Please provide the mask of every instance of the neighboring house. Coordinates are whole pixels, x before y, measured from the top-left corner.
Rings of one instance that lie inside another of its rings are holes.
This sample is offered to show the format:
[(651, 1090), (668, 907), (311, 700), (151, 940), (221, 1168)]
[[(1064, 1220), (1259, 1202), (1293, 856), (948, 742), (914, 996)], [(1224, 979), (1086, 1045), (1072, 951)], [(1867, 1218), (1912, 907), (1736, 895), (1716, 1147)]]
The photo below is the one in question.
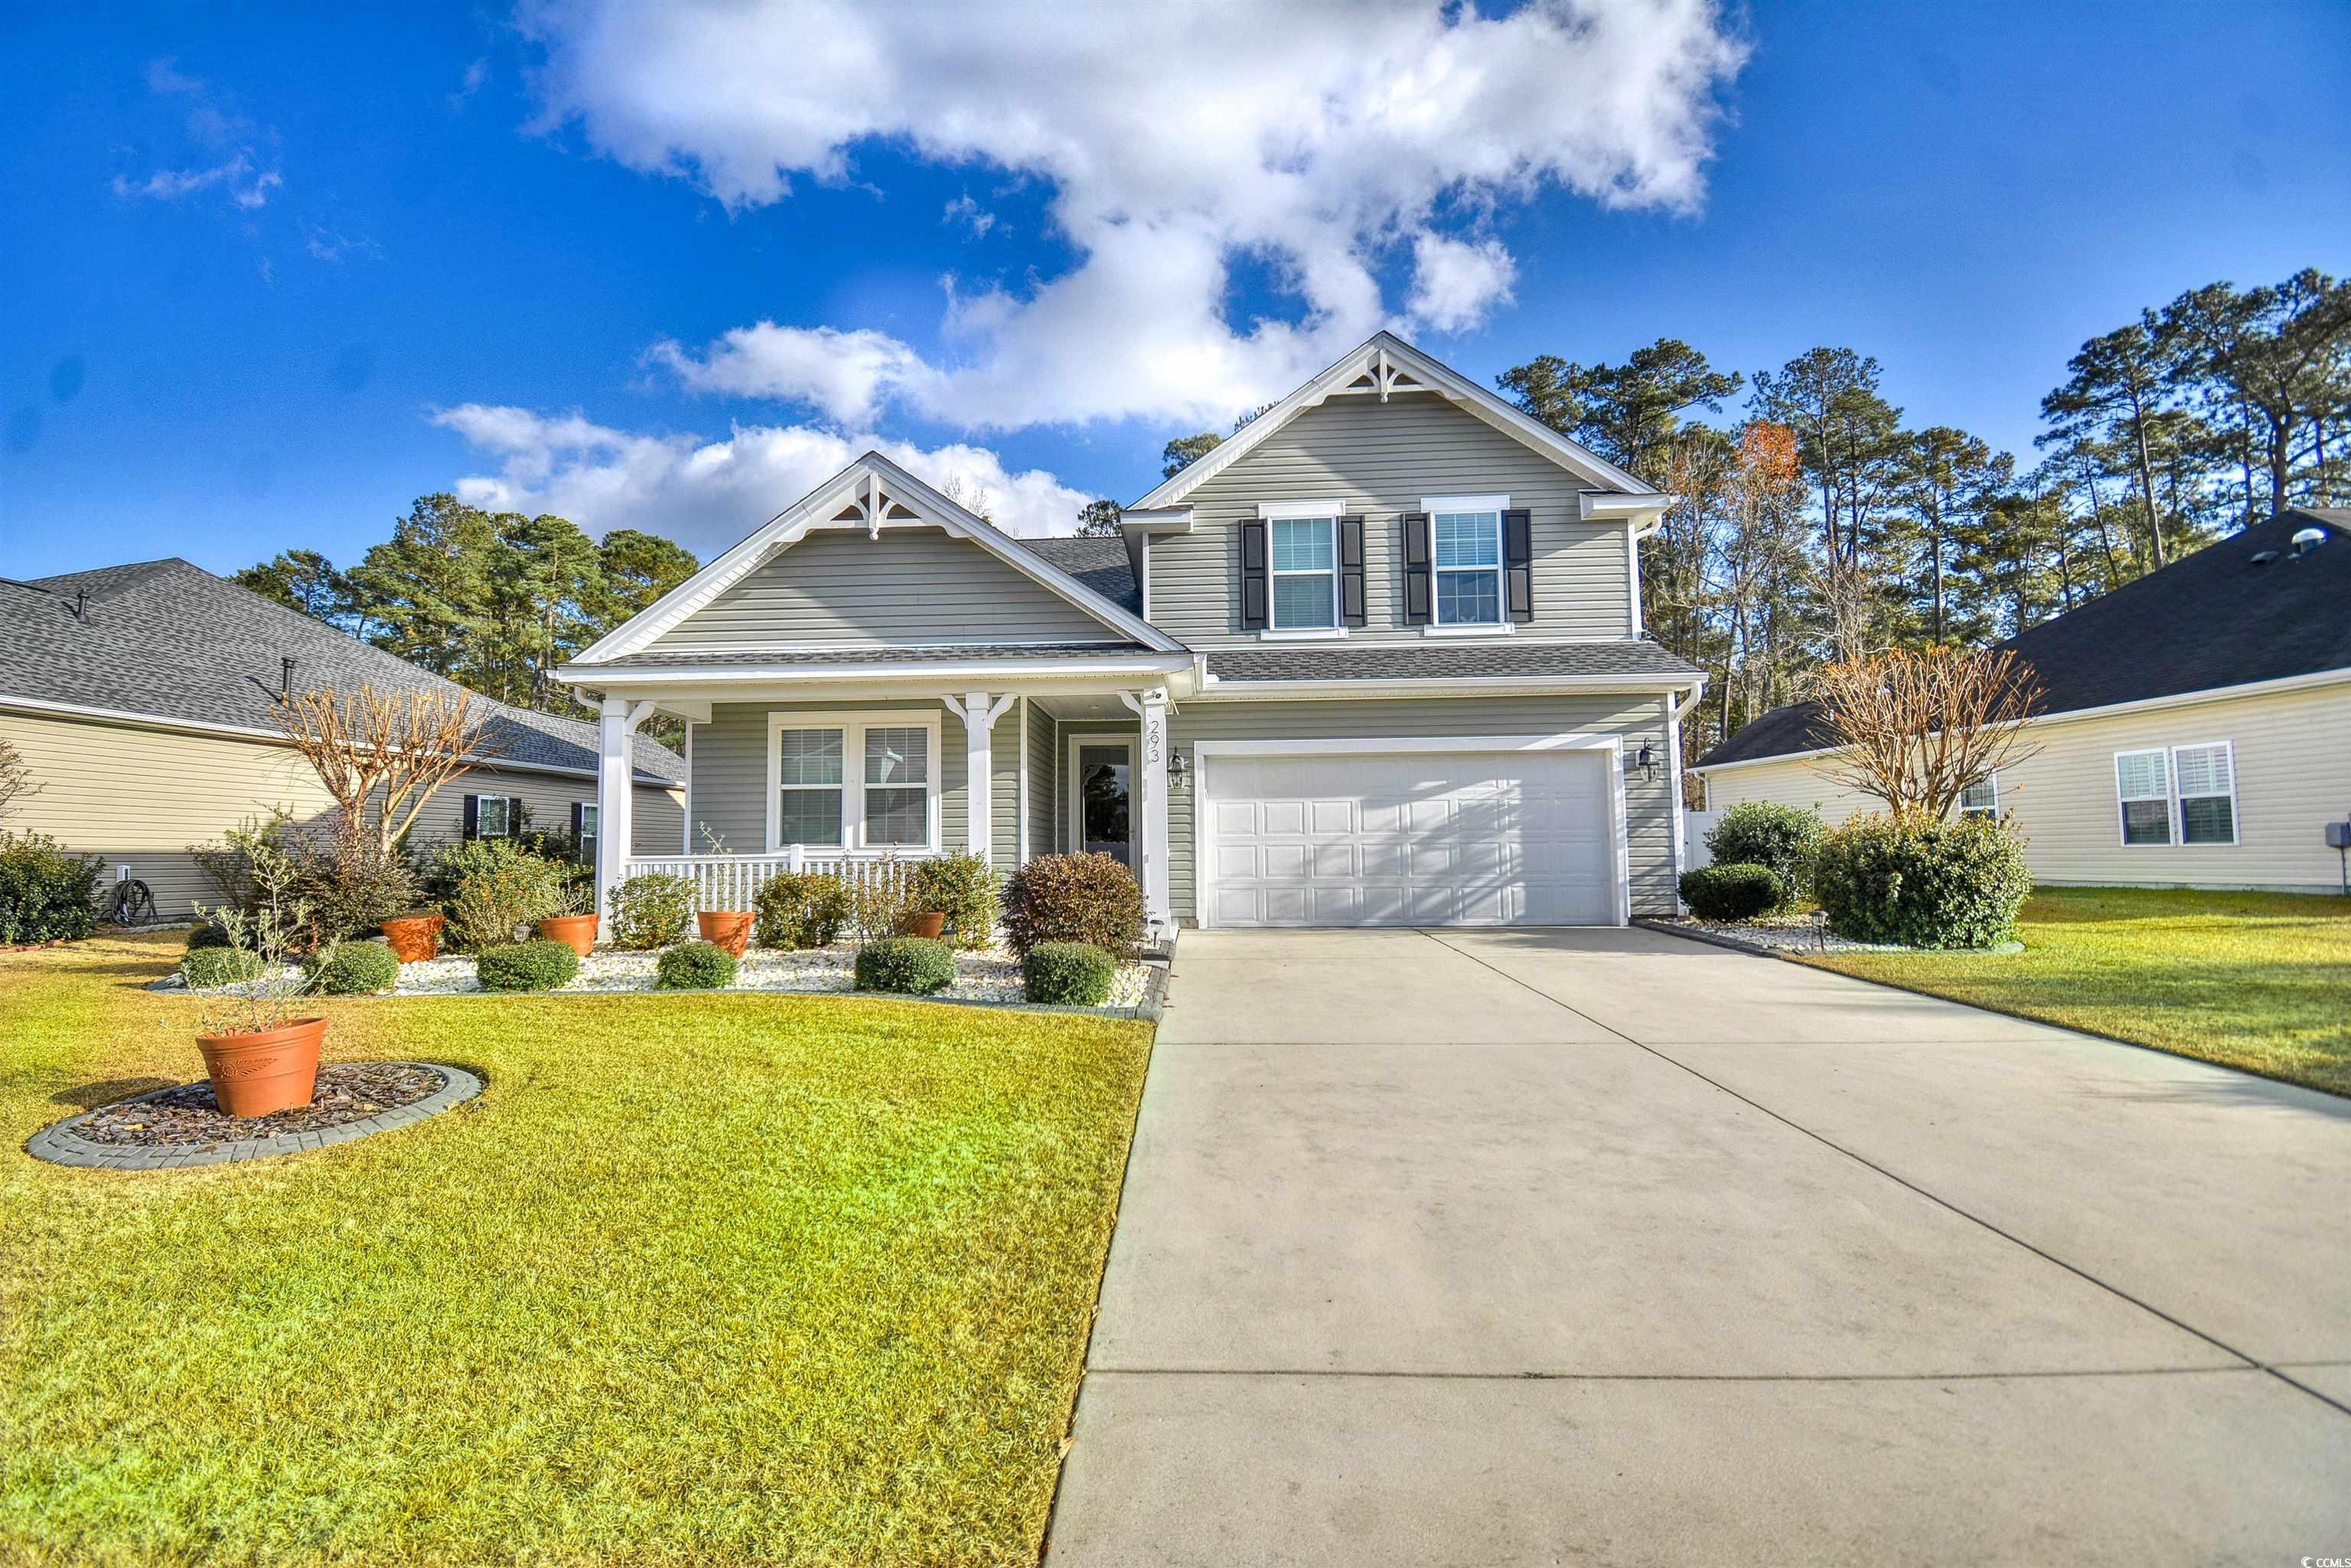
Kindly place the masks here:
[[(331, 810), (330, 798), (272, 720), (272, 698), (284, 689), (456, 691), (454, 684), (181, 559), (163, 559), (0, 586), (0, 736), (16, 744), (39, 788), (6, 826), (51, 834), (73, 851), (102, 856), (110, 884), (123, 872), (150, 884), (161, 914), (175, 917), (219, 896), (187, 851), (279, 806), (308, 821)], [(433, 800), (412, 841), (510, 832), (527, 817), (534, 828), (596, 830), (598, 763), (596, 726), (511, 707), (475, 695), (496, 760), (465, 773)], [(680, 833), (683, 759), (642, 737), (632, 753), (634, 815), (647, 847), (674, 845)]]
[[(2051, 883), (2337, 890), (2338, 852), (2325, 844), (2325, 824), (2351, 818), (2351, 511), (2293, 509), (2224, 539), (2001, 643), (2029, 664), (2043, 692), (2039, 716), (2025, 726), (2037, 754), (2006, 768), (1964, 807), (2013, 816), (2029, 837), (2028, 858), (2037, 879)], [(1823, 775), (1829, 740), (1815, 704), (1777, 708), (1747, 726), (1698, 763), (1709, 815), (1750, 800), (1817, 806), (1832, 823), (1877, 805)]]
[[(1155, 925), (1610, 924), (1675, 906), (1677, 719), (1706, 677), (1643, 637), (1637, 547), (1670, 499), (1392, 336), (1381, 333), (1136, 503), (1117, 538), (1012, 539), (888, 459), (869, 453), (559, 672), (602, 702), (605, 755), (617, 760), (632, 726), (657, 708), (688, 720), (688, 824), (675, 854), (658, 858), (728, 898), (769, 866), (969, 848), (1003, 868), (1055, 850), (1102, 850), (1135, 865)], [(735, 854), (698, 856), (707, 829)]]

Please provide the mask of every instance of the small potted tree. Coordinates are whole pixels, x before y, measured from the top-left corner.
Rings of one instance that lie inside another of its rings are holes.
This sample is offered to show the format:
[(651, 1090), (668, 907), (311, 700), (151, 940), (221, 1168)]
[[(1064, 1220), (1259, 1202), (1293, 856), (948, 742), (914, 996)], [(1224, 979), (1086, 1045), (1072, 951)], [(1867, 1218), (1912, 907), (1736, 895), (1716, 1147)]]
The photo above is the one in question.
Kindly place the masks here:
[(584, 959), (591, 955), (599, 932), (599, 916), (594, 908), (594, 889), (574, 883), (559, 894), (556, 912), (539, 921), (538, 928), (541, 939), (565, 943)]
[(208, 912), (235, 949), (252, 954), (257, 972), (203, 999), (198, 1006), (198, 1040), (218, 1107), (227, 1115), (255, 1119), (308, 1103), (313, 1095), (326, 1019), (302, 1015), (313, 982), (290, 965), (310, 912), (306, 903), (287, 897), (296, 869), (280, 851), (265, 845), (255, 852), (252, 873), (260, 898), (251, 913), (226, 906)]
[[(744, 955), (752, 935), (757, 918), (756, 910), (750, 909), (697, 910), (697, 926), (702, 939), (725, 949), (730, 956), (738, 959)], [(728, 852), (724, 838), (705, 825), (701, 830), (711, 855), (723, 856)]]
[(381, 922), (381, 928), (391, 951), (402, 964), (432, 960), (437, 956), (442, 932), (446, 923), (446, 915), (439, 912), (419, 911)]

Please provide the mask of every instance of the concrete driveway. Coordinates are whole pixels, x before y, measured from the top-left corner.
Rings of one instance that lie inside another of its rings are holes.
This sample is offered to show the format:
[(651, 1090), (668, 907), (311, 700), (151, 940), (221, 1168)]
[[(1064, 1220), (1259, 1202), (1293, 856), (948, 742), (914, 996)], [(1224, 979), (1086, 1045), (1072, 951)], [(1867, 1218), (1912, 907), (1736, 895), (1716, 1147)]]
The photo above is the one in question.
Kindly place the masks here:
[(2295, 1563), (2305, 1556), (2351, 1557), (2351, 1102), (1765, 959), (1639, 931), (1190, 933), (1184, 938), (1147, 1090), (1046, 1558), (1052, 1568), (1095, 1564), (2025, 1563)]

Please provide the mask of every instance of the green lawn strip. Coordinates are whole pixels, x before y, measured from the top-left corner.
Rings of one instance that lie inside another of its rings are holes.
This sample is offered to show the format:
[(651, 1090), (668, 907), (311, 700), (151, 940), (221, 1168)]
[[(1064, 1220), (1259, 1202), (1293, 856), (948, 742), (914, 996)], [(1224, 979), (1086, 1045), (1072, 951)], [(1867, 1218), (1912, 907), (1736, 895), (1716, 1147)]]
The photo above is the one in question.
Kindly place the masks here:
[[(422, 999), (331, 1004), (330, 1054), (446, 1060), (486, 1074), (480, 1102), (411, 1129), (273, 1164), (150, 1175), (62, 1170), (12, 1155), (0, 1168), (0, 1555), (46, 1563), (1030, 1563), (1042, 1535), (1148, 1051), (1147, 1025), (835, 998), (704, 996), (477, 1002)], [(12, 1145), (75, 1107), (54, 1097), (93, 1081), (181, 1080), (199, 1072), (184, 1002), (134, 988), (168, 966), (168, 940), (120, 940), (0, 958), (0, 1125)]]
[(1801, 957), (1816, 967), (2090, 1031), (2340, 1094), (2351, 1094), (2351, 901), (2315, 895), (2137, 889), (2042, 889), (2026, 903), (2019, 926), (2025, 952), (2009, 956), (1849, 953)]

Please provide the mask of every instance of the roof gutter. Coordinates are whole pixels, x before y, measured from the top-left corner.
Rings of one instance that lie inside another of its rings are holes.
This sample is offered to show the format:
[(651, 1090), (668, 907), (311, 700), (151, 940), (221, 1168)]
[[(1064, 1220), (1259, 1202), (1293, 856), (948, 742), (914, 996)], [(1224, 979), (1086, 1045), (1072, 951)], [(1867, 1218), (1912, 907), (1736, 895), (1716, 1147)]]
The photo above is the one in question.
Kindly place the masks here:
[(1210, 675), (1192, 701), (1246, 701), (1277, 697), (1316, 699), (1421, 697), (1513, 695), (1644, 694), (1702, 693), (1709, 676), (1701, 672), (1694, 674), (1632, 674), (1479, 676), (1447, 679), (1422, 677), (1235, 680)]

